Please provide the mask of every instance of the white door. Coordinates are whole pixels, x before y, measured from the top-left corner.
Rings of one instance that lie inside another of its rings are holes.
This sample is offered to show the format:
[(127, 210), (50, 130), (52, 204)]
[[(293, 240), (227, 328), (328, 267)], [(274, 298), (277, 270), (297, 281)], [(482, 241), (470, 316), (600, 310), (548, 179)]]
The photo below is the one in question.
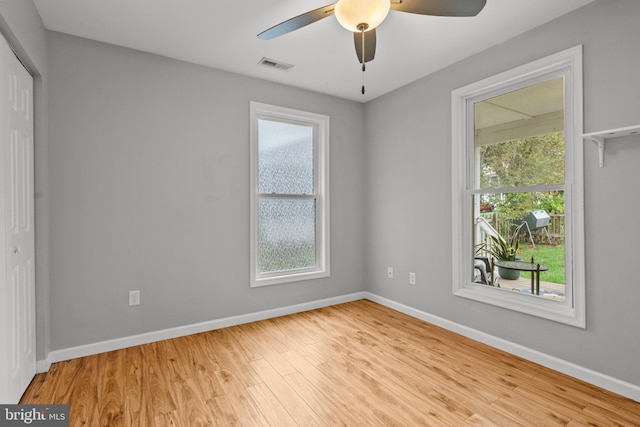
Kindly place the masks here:
[(33, 119), (33, 79), (12, 52), (7, 42), (0, 35), (0, 164), (2, 168), (0, 175), (0, 276), (2, 282), (0, 289), (0, 403), (17, 403), (36, 373), (35, 331), (34, 222)]

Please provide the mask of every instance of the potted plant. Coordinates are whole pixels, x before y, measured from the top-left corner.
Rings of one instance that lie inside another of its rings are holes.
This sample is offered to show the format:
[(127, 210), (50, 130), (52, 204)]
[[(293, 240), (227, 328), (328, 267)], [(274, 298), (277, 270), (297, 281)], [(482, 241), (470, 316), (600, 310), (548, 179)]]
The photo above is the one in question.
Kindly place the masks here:
[[(522, 259), (517, 257), (519, 246), (519, 233), (524, 224), (524, 222), (516, 227), (511, 237), (507, 240), (499, 235), (489, 235), (488, 239), (476, 246), (476, 256), (480, 253), (486, 254), (498, 260), (509, 261), (522, 261)], [(501, 277), (505, 279), (514, 280), (520, 277), (520, 271), (498, 267), (498, 271)]]

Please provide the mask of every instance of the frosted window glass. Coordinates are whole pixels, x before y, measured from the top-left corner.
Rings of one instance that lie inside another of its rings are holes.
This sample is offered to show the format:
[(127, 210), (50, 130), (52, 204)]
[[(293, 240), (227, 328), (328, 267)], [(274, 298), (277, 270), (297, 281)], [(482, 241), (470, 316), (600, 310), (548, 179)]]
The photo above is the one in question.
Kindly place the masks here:
[(269, 198), (260, 200), (259, 205), (258, 267), (260, 272), (264, 273), (314, 267), (316, 263), (316, 205), (314, 199), (298, 199)]
[(266, 120), (259, 120), (259, 161), (258, 192), (264, 194), (314, 194), (313, 145), (313, 127)]

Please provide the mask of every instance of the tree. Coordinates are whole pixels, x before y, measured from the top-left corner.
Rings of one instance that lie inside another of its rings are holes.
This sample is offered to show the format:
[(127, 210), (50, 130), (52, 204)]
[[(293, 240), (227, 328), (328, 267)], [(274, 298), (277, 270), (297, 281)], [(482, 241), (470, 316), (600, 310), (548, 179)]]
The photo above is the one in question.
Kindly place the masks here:
[[(558, 132), (545, 135), (514, 140), (484, 146), (480, 147), (481, 188), (495, 187), (508, 188), (538, 185), (564, 184), (564, 132)], [(487, 201), (497, 207), (502, 211), (520, 215), (535, 209), (543, 209), (549, 211), (564, 212), (564, 191), (552, 191), (550, 192), (527, 192), (509, 193), (487, 196)]]

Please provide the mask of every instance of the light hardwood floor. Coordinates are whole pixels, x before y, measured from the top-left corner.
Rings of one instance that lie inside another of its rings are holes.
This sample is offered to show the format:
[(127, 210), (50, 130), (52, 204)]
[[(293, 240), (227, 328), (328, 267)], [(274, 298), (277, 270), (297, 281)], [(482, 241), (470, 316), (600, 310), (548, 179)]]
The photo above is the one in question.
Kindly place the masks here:
[(640, 426), (640, 403), (585, 383), (366, 300), (354, 302), (259, 322), (202, 333), (53, 364), (49, 372), (36, 376), (20, 403), (69, 403), (72, 426), (305, 426), (536, 426), (551, 425), (574, 426)]

